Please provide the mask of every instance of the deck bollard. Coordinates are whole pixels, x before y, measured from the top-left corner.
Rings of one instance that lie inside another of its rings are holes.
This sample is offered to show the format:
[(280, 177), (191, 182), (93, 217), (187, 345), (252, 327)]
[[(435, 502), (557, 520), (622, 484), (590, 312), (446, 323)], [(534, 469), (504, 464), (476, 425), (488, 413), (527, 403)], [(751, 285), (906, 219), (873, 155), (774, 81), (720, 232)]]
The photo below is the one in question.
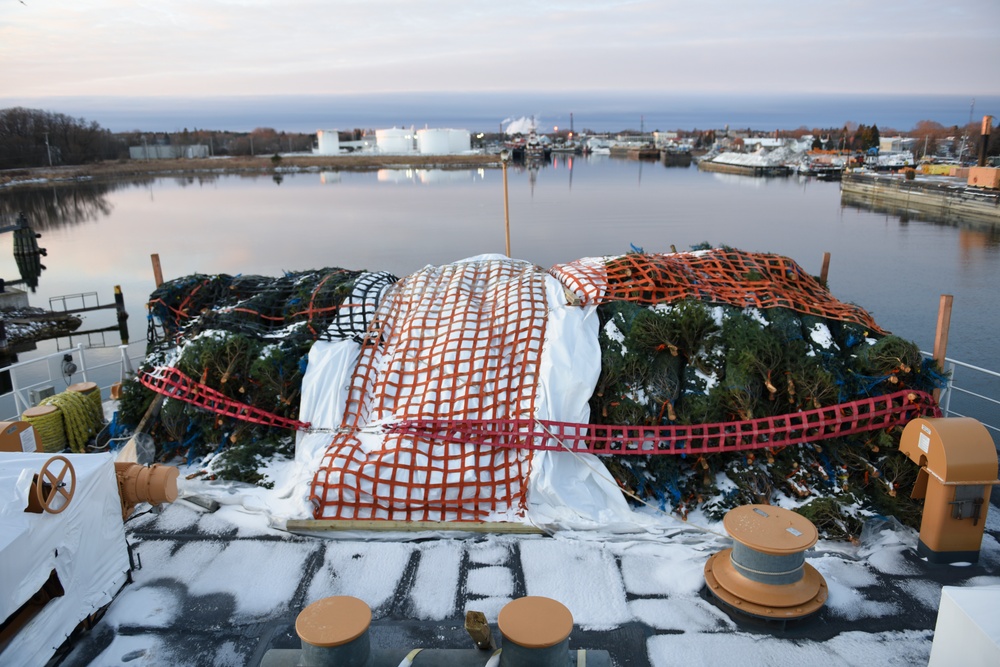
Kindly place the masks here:
[(732, 509), (723, 519), (724, 526), (734, 541), (734, 546), (712, 555), (705, 565), (704, 574), (710, 593), (728, 607), (743, 614), (767, 620), (788, 621), (808, 616), (819, 610), (827, 599), (826, 581), (814, 568), (805, 562), (804, 552), (818, 541), (818, 532), (812, 522), (795, 512), (771, 505), (746, 505)]
[(568, 641), (573, 624), (572, 613), (561, 603), (548, 597), (528, 596), (514, 600), (503, 607), (498, 616), (498, 626), (504, 639), (499, 663), (500, 667), (553, 667), (567, 665)]
[(474, 648), (371, 648), (370, 631), (372, 613), (366, 602), (350, 596), (334, 596), (319, 600), (306, 607), (296, 618), (295, 627), (302, 649), (271, 648), (265, 653), (260, 663), (261, 667), (398, 667), (402, 665), (437, 667), (603, 667), (612, 667), (611, 655), (605, 650), (568, 650), (569, 636), (573, 626), (572, 615), (563, 604), (543, 596), (521, 598), (508, 603), (500, 612), (497, 623), (504, 638), (501, 650)]
[(305, 608), (298, 616), (295, 623), (295, 629), (301, 641), (301, 664), (313, 667), (369, 667), (373, 664), (368, 631), (371, 621), (371, 610), (365, 602), (353, 596), (333, 596), (318, 600)]

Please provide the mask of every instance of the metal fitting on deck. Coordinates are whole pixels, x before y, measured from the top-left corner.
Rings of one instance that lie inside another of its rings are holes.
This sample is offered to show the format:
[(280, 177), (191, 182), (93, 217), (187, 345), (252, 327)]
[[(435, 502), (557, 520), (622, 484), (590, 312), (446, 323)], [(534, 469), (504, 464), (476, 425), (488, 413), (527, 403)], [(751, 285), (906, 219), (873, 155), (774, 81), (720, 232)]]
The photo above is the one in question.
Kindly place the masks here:
[(472, 649), (371, 649), (369, 634), (371, 610), (363, 600), (349, 596), (335, 596), (322, 599), (311, 604), (300, 613), (294, 625), (301, 642), (302, 649), (270, 649), (264, 655), (260, 667), (398, 667), (402, 665), (447, 667), (572, 667), (585, 664), (589, 667), (612, 667), (608, 651), (568, 650), (569, 636), (573, 626), (572, 615), (564, 605), (552, 599), (541, 597), (524, 597), (510, 602), (500, 611), (497, 622), (504, 640), (500, 651)]
[(818, 541), (818, 533), (814, 525), (805, 517), (779, 507), (767, 505), (747, 505), (732, 509), (723, 520), (724, 526), (734, 541), (734, 546), (712, 555), (705, 566), (704, 575), (710, 592), (727, 607), (744, 614), (764, 619), (785, 621), (805, 617), (818, 611), (826, 601), (827, 591), (825, 580), (814, 568), (805, 562), (805, 552)]

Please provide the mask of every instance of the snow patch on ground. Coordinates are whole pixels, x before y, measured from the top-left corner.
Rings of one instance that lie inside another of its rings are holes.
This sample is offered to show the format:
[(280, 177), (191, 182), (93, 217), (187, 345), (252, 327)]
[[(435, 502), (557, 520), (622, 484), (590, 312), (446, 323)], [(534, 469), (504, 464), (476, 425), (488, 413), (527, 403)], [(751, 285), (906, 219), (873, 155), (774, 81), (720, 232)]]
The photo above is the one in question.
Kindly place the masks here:
[(697, 598), (693, 600), (651, 599), (640, 599), (629, 601), (629, 609), (637, 620), (659, 630), (689, 631), (693, 628), (716, 629), (737, 629), (735, 623), (717, 607), (703, 600)]
[(876, 665), (887, 667), (909, 667), (927, 663), (930, 652), (929, 632), (903, 631), (876, 635), (864, 632), (846, 632), (822, 643), (805, 643), (768, 634), (752, 635), (740, 632), (707, 634), (696, 632), (654, 636), (648, 642), (648, 650), (653, 667), (672, 667), (681, 663), (687, 667), (715, 667), (734, 664), (753, 665), (766, 665), (773, 667), (829, 666), (834, 667), (869, 667)]
[(508, 599), (512, 599), (514, 592), (514, 581), (510, 570), (503, 567), (484, 567), (472, 569), (468, 573), (466, 583), (466, 592), (486, 597), (497, 596)]
[(349, 542), (328, 541), (325, 545), (324, 561), (314, 576), (307, 594), (307, 604), (326, 597), (337, 595), (350, 595), (363, 600), (375, 611), (390, 602), (411, 555), (416, 549), (415, 545), (407, 543), (379, 543), (378, 548)]
[(109, 609), (105, 616), (106, 622), (114, 628), (131, 625), (137, 625), (150, 628), (166, 628), (173, 624), (178, 615), (180, 606), (176, 591), (156, 585), (151, 585), (136, 588)]
[(915, 579), (906, 582), (904, 586), (907, 592), (922, 604), (929, 609), (936, 609), (940, 606), (942, 586), (934, 581)]
[(868, 599), (862, 589), (880, 585), (879, 576), (862, 562), (852, 561), (829, 555), (822, 558), (809, 558), (807, 553), (807, 562), (815, 568), (824, 578), (827, 584), (829, 595), (826, 606), (835, 615), (848, 620), (856, 620), (862, 618), (881, 618), (900, 612), (899, 606), (893, 603)]
[(629, 593), (641, 595), (695, 596), (704, 583), (704, 566), (708, 556), (684, 549), (678, 549), (665, 552), (654, 544), (638, 544), (623, 553), (621, 557), (621, 570), (625, 587)]
[[(269, 546), (267, 559), (262, 559), (259, 543), (235, 541), (221, 549), (209, 560), (196, 563), (193, 558), (185, 558), (182, 553), (189, 544), (178, 552), (177, 559), (190, 569), (187, 575), (190, 588), (206, 594), (230, 592), (235, 596), (235, 613), (257, 616), (268, 615), (276, 609), (287, 607), (301, 580), (300, 573), (309, 554), (316, 549), (316, 545), (295, 543), (275, 544)], [(280, 567), (269, 566), (270, 563), (280, 563)]]
[(457, 542), (450, 540), (442, 541), (417, 545), (421, 553), (420, 564), (417, 570), (416, 579), (412, 591), (412, 601), (416, 619), (443, 619), (453, 614), (462, 556), (462, 548)]
[(501, 544), (482, 543), (470, 547), (469, 552), (469, 559), (471, 563), (496, 565), (501, 563), (511, 556), (509, 546)]
[(614, 558), (600, 545), (578, 543), (574, 549), (567, 549), (559, 537), (551, 540), (525, 542), (521, 544), (522, 563), (526, 586), (531, 595), (539, 595), (553, 598), (563, 603), (571, 612), (575, 623), (587, 629), (609, 629), (632, 619), (626, 603), (622, 582)]
[(878, 571), (888, 574), (901, 575), (914, 575), (919, 574), (918, 568), (905, 559), (904, 553), (912, 549), (907, 545), (887, 545), (881, 549), (873, 552), (867, 557), (867, 562)]

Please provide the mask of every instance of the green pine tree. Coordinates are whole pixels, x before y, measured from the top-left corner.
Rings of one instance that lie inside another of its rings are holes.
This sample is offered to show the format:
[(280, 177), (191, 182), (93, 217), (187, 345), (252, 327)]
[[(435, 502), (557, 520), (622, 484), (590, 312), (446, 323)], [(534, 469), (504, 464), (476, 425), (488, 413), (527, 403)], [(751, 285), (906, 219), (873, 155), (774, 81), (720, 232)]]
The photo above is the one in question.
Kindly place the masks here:
[(869, 137), (868, 144), (865, 148), (879, 147), (880, 143), (880, 136), (877, 124), (873, 124), (869, 130)]

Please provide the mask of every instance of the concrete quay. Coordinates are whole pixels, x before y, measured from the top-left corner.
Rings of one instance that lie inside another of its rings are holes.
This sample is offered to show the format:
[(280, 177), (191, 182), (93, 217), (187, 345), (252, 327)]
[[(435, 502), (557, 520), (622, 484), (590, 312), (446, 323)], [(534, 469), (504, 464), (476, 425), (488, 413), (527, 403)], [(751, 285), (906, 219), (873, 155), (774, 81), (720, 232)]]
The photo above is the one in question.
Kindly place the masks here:
[(841, 185), (841, 205), (888, 213), (905, 217), (924, 218), (939, 222), (985, 229), (1000, 230), (1000, 191), (966, 185), (962, 180), (945, 177), (906, 179), (901, 175), (844, 172)]

